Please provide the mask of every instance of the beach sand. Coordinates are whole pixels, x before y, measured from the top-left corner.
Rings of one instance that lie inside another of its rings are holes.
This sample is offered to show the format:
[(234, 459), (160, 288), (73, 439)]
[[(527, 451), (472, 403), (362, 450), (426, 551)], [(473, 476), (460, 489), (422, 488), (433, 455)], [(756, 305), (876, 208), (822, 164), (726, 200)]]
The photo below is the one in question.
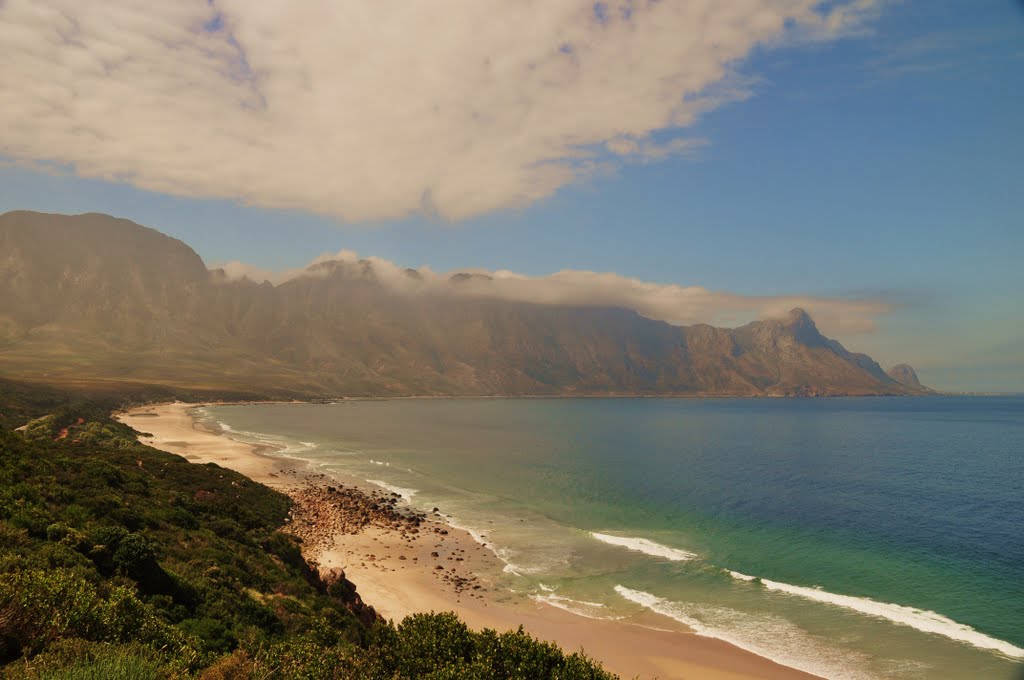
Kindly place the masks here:
[(698, 636), (675, 620), (652, 613), (616, 620), (588, 618), (493, 587), (493, 579), (505, 564), (466, 532), (446, 525), (442, 512), (416, 513), (395, 495), (358, 480), (324, 476), (298, 460), (268, 455), (272, 450), (236, 440), (196, 422), (190, 414), (193, 404), (175, 403), (143, 407), (116, 415), (118, 419), (141, 433), (140, 442), (200, 463), (216, 463), (290, 495), (294, 501), (292, 531), (303, 538), (305, 556), (324, 572), (340, 567), (364, 600), (386, 618), (397, 622), (411, 613), (453, 611), (475, 629), (513, 630), (522, 625), (533, 636), (557, 643), (567, 652), (582, 650), (622, 677), (728, 680), (744, 678), (786, 679), (816, 677), (787, 667), (715, 639)]

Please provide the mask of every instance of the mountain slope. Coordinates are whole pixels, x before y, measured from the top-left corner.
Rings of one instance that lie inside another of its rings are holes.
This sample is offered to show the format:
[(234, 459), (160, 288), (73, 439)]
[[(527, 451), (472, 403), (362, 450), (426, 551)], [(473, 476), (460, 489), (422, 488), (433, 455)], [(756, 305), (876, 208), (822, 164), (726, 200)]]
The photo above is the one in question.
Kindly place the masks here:
[(888, 376), (899, 383), (911, 389), (930, 392), (930, 389), (921, 384), (915, 370), (909, 364), (898, 364), (891, 367), (887, 372)]
[(107, 379), (294, 395), (505, 394), (729, 394), (748, 395), (905, 394), (916, 390), (893, 379), (868, 357), (852, 353), (820, 333), (807, 313), (794, 309), (787, 319), (758, 321), (736, 329), (673, 326), (624, 309), (542, 305), (453, 294), (469, 275), (451, 277), (449, 291), (418, 287), (415, 271), (399, 288), (381, 278), (371, 262), (327, 261), (280, 285), (228, 279), (221, 270), (207, 271), (198, 255), (181, 242), (131, 222), (96, 214), (65, 216), (13, 211), (0, 217), (0, 369), (7, 375), (51, 381)]

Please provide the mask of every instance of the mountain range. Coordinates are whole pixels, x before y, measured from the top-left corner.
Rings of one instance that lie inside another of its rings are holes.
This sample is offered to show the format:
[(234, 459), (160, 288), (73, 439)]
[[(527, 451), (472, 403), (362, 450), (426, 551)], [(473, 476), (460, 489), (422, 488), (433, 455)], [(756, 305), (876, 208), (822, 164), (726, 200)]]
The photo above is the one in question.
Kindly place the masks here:
[[(279, 285), (229, 277), (223, 270), (208, 269), (199, 255), (181, 241), (129, 221), (95, 213), (73, 216), (16, 211), (0, 215), (0, 371), (5, 377), (55, 383), (99, 381), (144, 383), (182, 388), (233, 390), (262, 395), (301, 396), (495, 395), (748, 395), (752, 396), (925, 394), (911, 367), (902, 364), (888, 373), (868, 356), (851, 352), (820, 333), (807, 312), (794, 308), (786, 318), (761, 320), (733, 329), (706, 325), (676, 326), (621, 308), (557, 306), (452, 294), (434, 287), (417, 290), (417, 271), (407, 269), (408, 285), (392, 286), (369, 260), (324, 260)], [(452, 290), (479, 275), (462, 272), (447, 279)]]

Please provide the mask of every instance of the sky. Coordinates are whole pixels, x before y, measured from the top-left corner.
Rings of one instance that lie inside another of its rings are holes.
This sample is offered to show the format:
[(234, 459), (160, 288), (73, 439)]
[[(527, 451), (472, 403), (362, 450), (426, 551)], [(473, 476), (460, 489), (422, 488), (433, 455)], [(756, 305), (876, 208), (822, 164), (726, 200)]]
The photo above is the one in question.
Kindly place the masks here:
[(2, 0), (0, 9), (0, 211), (103, 212), (137, 221), (186, 241), (213, 267), (231, 263), (232, 271), (289, 272), (326, 253), (356, 252), (404, 267), (502, 272), (508, 293), (556, 302), (605, 300), (669, 322), (738, 324), (795, 303), (808, 308), (824, 332), (888, 365), (910, 362), (927, 385), (953, 391), (1024, 391), (1024, 59), (1024, 5), (1014, 0), (675, 0), (624, 2), (450, 0), (445, 3), (204, 0)]

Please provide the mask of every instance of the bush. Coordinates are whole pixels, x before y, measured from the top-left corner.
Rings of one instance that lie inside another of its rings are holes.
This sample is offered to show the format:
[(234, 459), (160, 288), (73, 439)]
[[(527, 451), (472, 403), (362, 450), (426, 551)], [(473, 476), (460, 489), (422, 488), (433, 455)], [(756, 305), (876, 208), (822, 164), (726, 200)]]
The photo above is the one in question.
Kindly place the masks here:
[[(338, 647), (324, 647), (305, 637), (294, 637), (263, 648), (255, 661), (256, 672), (253, 677), (265, 677), (283, 680), (328, 680), (336, 678), (352, 678), (350, 652)], [(379, 675), (374, 677), (384, 679), (392, 676)]]
[(275, 531), (266, 538), (262, 543), (262, 548), (269, 553), (277, 556), (286, 564), (304, 570), (308, 569), (305, 559), (302, 555), (300, 546), (298, 540), (293, 536), (284, 533), (280, 531)]
[(127, 537), (129, 533), (124, 527), (116, 526), (102, 526), (92, 533), (91, 538), (93, 544), (97, 546), (105, 546), (112, 552), (118, 548), (122, 540)]
[(460, 666), (470, 664), (476, 652), (476, 642), (473, 632), (453, 612), (442, 614), (415, 614), (403, 620), (398, 627), (397, 657), (401, 671), (414, 675), (421, 675), (448, 666)]
[(60, 569), (54, 571), (32, 570), (0, 575), (0, 625), (0, 638), (4, 643), (3, 656), (9, 659), (22, 652), (34, 655), (61, 638), (74, 638), (102, 642), (139, 642), (151, 644), (161, 649), (173, 650), (187, 665), (194, 664), (199, 658), (194, 641), (182, 631), (165, 622), (135, 596), (133, 591), (123, 586), (114, 586), (105, 595), (94, 585), (72, 571)]
[(270, 677), (265, 674), (257, 674), (256, 666), (248, 654), (244, 651), (239, 650), (229, 655), (223, 656), (212, 665), (201, 672), (197, 680), (248, 680), (258, 677)]
[(0, 608), (5, 614), (0, 635), (5, 644), (4, 655), (9, 658), (23, 650), (33, 653), (40, 651), (49, 643), (63, 637), (99, 638), (103, 628), (100, 612), (100, 599), (94, 586), (83, 579), (63, 570), (50, 571), (28, 570), (20, 573), (11, 573), (0, 576)]
[(155, 551), (152, 545), (143, 536), (136, 534), (129, 534), (122, 539), (113, 554), (113, 562), (116, 568), (122, 573), (130, 575), (138, 575), (145, 567), (153, 565), (155, 555)]
[(46, 537), (46, 529), (53, 522), (53, 518), (47, 512), (37, 505), (23, 505), (13, 513), (10, 518), (10, 523), (16, 527), (24, 529), (33, 537), (42, 538)]
[(180, 628), (200, 641), (204, 651), (222, 654), (233, 650), (237, 644), (237, 641), (221, 620), (205, 618), (203, 619), (186, 619), (179, 624)]
[(23, 528), (17, 527), (6, 521), (0, 521), (0, 549), (9, 550), (26, 546), (30, 544), (28, 533)]
[(57, 420), (54, 415), (47, 415), (31, 421), (24, 426), (23, 434), (27, 439), (35, 441), (42, 441), (51, 440), (58, 435)]
[(382, 623), (373, 632), (369, 649), (364, 658), (356, 661), (351, 676), (368, 679), (380, 677), (481, 680), (531, 680), (538, 678), (557, 680), (606, 680), (616, 677), (582, 654), (565, 655), (557, 646), (536, 640), (521, 629), (499, 635), (491, 630), (474, 633), (454, 613), (432, 614), (413, 614), (396, 627)]
[(66, 536), (70, 533), (70, 527), (62, 523), (53, 523), (46, 528), (46, 536), (47, 540), (55, 542), (61, 541)]

